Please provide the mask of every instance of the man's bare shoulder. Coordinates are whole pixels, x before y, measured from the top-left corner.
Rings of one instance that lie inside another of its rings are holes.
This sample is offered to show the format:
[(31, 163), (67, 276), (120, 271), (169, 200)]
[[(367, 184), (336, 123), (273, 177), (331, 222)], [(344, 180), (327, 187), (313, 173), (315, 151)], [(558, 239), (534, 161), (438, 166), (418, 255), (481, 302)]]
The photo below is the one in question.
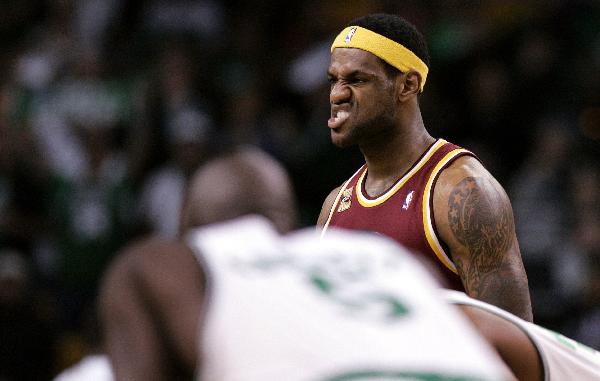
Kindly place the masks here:
[(444, 209), (452, 204), (451, 196), (461, 189), (464, 188), (468, 190), (476, 189), (478, 193), (484, 196), (493, 196), (499, 206), (507, 206), (512, 209), (507, 195), (503, 188), (500, 184), (478, 159), (472, 156), (462, 156), (457, 159), (441, 172), (435, 185), (433, 202), (436, 209)]
[(442, 171), (436, 184), (436, 188), (447, 186), (453, 186), (461, 181), (465, 178), (470, 177), (480, 178), (492, 181), (497, 183), (496, 179), (492, 175), (477, 158), (469, 155), (465, 155), (458, 158)]
[(317, 226), (320, 227), (324, 226), (327, 221), (329, 217), (330, 211), (343, 185), (340, 186), (331, 191), (326, 198), (324, 202), (317, 222)]
[(502, 251), (506, 251), (513, 244), (514, 232), (512, 209), (508, 197), (501, 186), (476, 158), (469, 156), (464, 156), (459, 158), (441, 173), (434, 190), (433, 203), (436, 224), (444, 240), (452, 250), (452, 254), (457, 254), (458, 249), (471, 249), (469, 246), (486, 235), (483, 230), (492, 229), (495, 233), (504, 237)]
[(110, 283), (110, 279), (116, 274), (123, 273), (130, 277), (135, 278), (140, 272), (153, 273), (162, 268), (186, 265), (198, 266), (192, 250), (183, 241), (155, 236), (148, 236), (136, 240), (127, 245), (120, 250), (111, 264), (107, 272), (106, 281)]
[(505, 214), (512, 221), (512, 210), (509, 199), (502, 187), (478, 159), (472, 156), (461, 156), (441, 172), (434, 189), (433, 200), (434, 212), (436, 223), (443, 236), (451, 241), (455, 238), (460, 238), (460, 233), (453, 225), (457, 212), (464, 213), (469, 208), (478, 213), (482, 212), (482, 206), (492, 214)]

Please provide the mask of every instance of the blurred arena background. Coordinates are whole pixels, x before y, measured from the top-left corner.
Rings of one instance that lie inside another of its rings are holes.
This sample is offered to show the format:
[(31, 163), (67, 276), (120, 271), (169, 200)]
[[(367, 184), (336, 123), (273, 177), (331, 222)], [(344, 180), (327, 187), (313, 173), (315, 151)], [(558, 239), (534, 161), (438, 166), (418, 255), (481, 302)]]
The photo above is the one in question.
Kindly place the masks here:
[(123, 243), (152, 231), (171, 237), (177, 232), (177, 211), (186, 177), (216, 148), (234, 141), (258, 145), (279, 158), (291, 172), (295, 183), (303, 227), (314, 223), (326, 194), (353, 173), (363, 159), (357, 151), (341, 151), (331, 146), (326, 123), (329, 111), (326, 71), (331, 40), (351, 18), (374, 12), (394, 12), (410, 20), (427, 38), (432, 58), (431, 74), (421, 102), (425, 125), (434, 136), (444, 137), (475, 152), (509, 192), (513, 205), (521, 250), (528, 273), (536, 322), (600, 350), (600, 1), (540, 0), (457, 1), (453, 0), (276, 1), (206, 0), (22, 0), (0, 2), (0, 364), (0, 380), (46, 380), (95, 348), (93, 304), (99, 276)]

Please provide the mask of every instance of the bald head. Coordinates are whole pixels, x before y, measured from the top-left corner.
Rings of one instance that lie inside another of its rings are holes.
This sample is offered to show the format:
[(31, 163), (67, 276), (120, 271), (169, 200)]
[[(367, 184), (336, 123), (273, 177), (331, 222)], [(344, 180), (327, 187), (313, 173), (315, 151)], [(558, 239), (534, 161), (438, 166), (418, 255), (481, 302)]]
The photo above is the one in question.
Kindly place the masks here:
[(199, 168), (190, 181), (182, 213), (182, 232), (193, 227), (224, 221), (249, 214), (257, 214), (262, 215), (270, 219), (280, 231), (285, 232), (291, 230), (294, 226), (296, 218), (296, 211), (292, 187), (288, 176), (284, 168), (276, 161), (264, 152), (254, 148), (241, 148), (233, 152), (212, 160)]

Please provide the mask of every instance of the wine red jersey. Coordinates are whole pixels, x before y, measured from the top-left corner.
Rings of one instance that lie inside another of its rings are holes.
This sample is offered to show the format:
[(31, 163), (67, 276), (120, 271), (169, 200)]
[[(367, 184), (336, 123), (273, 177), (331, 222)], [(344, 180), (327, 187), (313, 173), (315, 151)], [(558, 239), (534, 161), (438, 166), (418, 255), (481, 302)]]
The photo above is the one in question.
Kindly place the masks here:
[(324, 235), (328, 228), (332, 227), (375, 232), (390, 237), (406, 247), (431, 259), (435, 262), (449, 281), (453, 288), (464, 290), (454, 264), (448, 254), (446, 246), (438, 237), (433, 214), (433, 191), (440, 172), (459, 157), (466, 155), (474, 156), (474, 154), (442, 139), (437, 139), (401, 178), (384, 193), (376, 197), (370, 197), (365, 190), (365, 181), (368, 170), (366, 163), (342, 186), (334, 202), (322, 232)]

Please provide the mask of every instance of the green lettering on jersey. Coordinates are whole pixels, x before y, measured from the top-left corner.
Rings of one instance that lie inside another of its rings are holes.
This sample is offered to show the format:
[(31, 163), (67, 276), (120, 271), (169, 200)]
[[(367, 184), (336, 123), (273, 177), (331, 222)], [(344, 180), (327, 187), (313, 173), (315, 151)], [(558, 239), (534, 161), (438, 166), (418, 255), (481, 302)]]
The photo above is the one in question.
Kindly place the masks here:
[(333, 288), (333, 284), (327, 280), (323, 277), (316, 274), (312, 274), (310, 279), (313, 285), (318, 289), (324, 293), (326, 294), (330, 294), (332, 292)]
[(393, 296), (389, 295), (381, 295), (381, 299), (390, 307), (388, 315), (390, 319), (395, 319), (404, 316), (409, 312), (405, 305), (401, 303), (398, 299)]
[(330, 273), (329, 274), (321, 269), (313, 269), (307, 273), (308, 282), (331, 301), (343, 307), (345, 311), (352, 314), (356, 317), (360, 316), (382, 322), (389, 323), (405, 316), (409, 313), (409, 308), (393, 293), (389, 291), (358, 287), (353, 289), (353, 285), (361, 283), (361, 280), (349, 279), (345, 278), (337, 279)]

